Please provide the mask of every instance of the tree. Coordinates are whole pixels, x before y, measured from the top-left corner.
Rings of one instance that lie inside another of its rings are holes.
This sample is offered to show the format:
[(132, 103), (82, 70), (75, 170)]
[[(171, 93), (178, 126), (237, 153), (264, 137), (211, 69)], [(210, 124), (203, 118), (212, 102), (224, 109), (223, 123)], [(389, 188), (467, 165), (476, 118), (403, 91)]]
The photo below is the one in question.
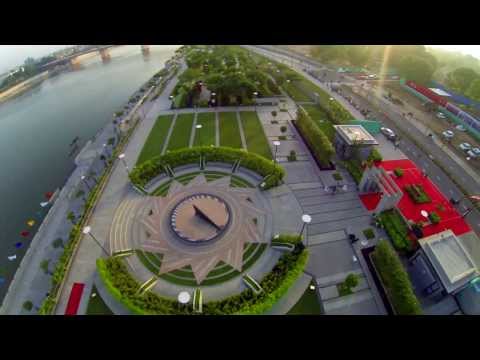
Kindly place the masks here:
[(359, 282), (359, 278), (357, 274), (353, 273), (352, 273), (348, 275), (345, 280), (344, 283), (349, 289), (351, 289), (357, 286)]
[(42, 260), (40, 264), (40, 268), (44, 271), (45, 274), (50, 275), (51, 275), (51, 271), (50, 273), (49, 268), (50, 259), (46, 260)]
[(31, 311), (33, 307), (33, 303), (32, 302), (28, 300), (29, 301), (25, 301), (22, 306), (24, 310)]
[(432, 77), (434, 70), (433, 66), (425, 60), (417, 56), (408, 55), (402, 58), (398, 65), (398, 69), (401, 76), (405, 77), (407, 80), (411, 80), (421, 84), (427, 85), (430, 81)]
[(474, 80), (480, 78), (480, 75), (472, 69), (464, 67), (461, 67), (447, 74), (446, 80), (446, 84), (453, 90), (458, 92), (463, 93), (467, 90)]
[(115, 141), (115, 139), (116, 138), (113, 137), (109, 138), (107, 144), (110, 145), (114, 145)]
[(480, 78), (475, 78), (477, 79), (473, 80), (466, 92), (465, 95), (472, 99), (472, 100), (479, 101), (480, 101)]
[(53, 241), (52, 245), (55, 249), (59, 247), (65, 248), (64, 247), (63, 240), (62, 238), (58, 238)]
[(74, 213), (75, 212), (71, 211), (67, 214), (67, 219), (71, 221), (73, 225), (74, 223), (75, 225), (75, 222), (76, 218)]

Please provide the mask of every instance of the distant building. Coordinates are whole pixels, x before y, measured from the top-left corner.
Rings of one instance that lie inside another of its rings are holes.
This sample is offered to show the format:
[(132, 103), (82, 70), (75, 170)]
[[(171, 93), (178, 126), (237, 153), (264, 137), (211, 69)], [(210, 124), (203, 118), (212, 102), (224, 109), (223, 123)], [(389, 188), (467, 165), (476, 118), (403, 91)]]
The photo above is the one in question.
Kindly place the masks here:
[(374, 137), (360, 125), (334, 125), (335, 131), (336, 131), (335, 136), (334, 144), (337, 155), (342, 159), (349, 159), (355, 154), (360, 160), (364, 160), (369, 156), (373, 146), (377, 146), (378, 143)]

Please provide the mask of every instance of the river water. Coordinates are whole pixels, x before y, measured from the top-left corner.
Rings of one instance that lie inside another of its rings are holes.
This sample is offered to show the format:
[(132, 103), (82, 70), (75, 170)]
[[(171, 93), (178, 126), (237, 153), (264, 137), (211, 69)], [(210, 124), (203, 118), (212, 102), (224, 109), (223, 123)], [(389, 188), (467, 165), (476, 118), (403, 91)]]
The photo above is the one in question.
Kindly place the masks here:
[[(45, 200), (45, 193), (62, 186), (74, 168), (74, 156), (69, 157), (71, 141), (77, 136), (81, 139), (77, 142), (81, 147), (104, 126), (106, 122), (111, 121), (113, 112), (120, 110), (132, 94), (154, 74), (161, 69), (179, 46), (158, 45), (150, 47), (150, 55), (142, 55), (139, 45), (116, 47), (110, 50), (111, 60), (103, 64), (99, 55), (82, 61), (80, 69), (64, 73), (49, 79), (21, 96), (0, 105), (0, 303), (18, 266), (47, 210), (41, 208), (39, 204)], [(35, 220), (35, 225), (31, 228), (27, 224), (27, 220)], [(21, 235), (21, 231), (29, 231), (30, 235), (26, 238)], [(16, 254), (16, 258), (11, 261), (7, 258)]]

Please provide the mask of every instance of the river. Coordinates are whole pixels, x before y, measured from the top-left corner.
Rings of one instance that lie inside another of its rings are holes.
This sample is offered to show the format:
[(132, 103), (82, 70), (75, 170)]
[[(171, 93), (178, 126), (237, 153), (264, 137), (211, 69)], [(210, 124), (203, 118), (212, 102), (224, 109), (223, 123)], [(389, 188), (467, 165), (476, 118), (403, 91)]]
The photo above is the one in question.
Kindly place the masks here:
[[(70, 144), (76, 136), (80, 137), (79, 143), (80, 148), (103, 127), (106, 122), (111, 121), (113, 112), (120, 110), (132, 94), (154, 74), (161, 69), (179, 46), (158, 45), (150, 46), (150, 55), (143, 55), (139, 45), (117, 47), (110, 50), (111, 60), (104, 64), (98, 56), (84, 60), (78, 70), (67, 72), (46, 80), (36, 87), (16, 98), (0, 105), (0, 291), (0, 303), (18, 266), (47, 210), (40, 207), (40, 202), (45, 201), (45, 193), (62, 186), (74, 168), (74, 156), (69, 157)], [(35, 220), (35, 225), (31, 228), (27, 224), (27, 220)], [(26, 238), (21, 235), (22, 230), (31, 232)], [(16, 259), (10, 261), (7, 257), (15, 255)]]

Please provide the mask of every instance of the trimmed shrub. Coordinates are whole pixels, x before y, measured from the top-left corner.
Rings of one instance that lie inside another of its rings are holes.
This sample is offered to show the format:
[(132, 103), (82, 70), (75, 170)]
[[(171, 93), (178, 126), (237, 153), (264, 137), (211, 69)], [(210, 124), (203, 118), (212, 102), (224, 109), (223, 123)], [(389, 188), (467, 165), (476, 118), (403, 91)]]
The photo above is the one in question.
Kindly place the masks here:
[(430, 197), (426, 194), (423, 188), (420, 184), (416, 184), (412, 185), (406, 185), (404, 188), (407, 193), (412, 200), (413, 201), (418, 204), (426, 203), (430, 203), (431, 201)]
[(287, 126), (281, 126), (280, 129), (281, 132), (284, 133), (287, 131)]
[(240, 159), (240, 165), (266, 177), (265, 181), (266, 185), (263, 189), (268, 189), (280, 184), (285, 174), (285, 170), (280, 166), (257, 154), (248, 152), (243, 150), (226, 147), (213, 147), (201, 146), (203, 147), (186, 148), (168, 152), (166, 154), (154, 157), (139, 165), (129, 173), (130, 178), (133, 184), (142, 188), (151, 180), (165, 171), (164, 168), (167, 164), (173, 169), (182, 165), (198, 163), (200, 156), (211, 162), (220, 162), (232, 164)]
[(295, 161), (297, 160), (296, 155), (296, 154), (295, 150), (291, 150), (289, 155), (287, 157), (288, 161)]
[(372, 254), (372, 259), (380, 276), (393, 307), (398, 315), (420, 315), (422, 312), (420, 304), (414, 293), (409, 277), (396, 253), (386, 240), (382, 240), (377, 245)]
[(350, 174), (353, 178), (357, 185), (358, 184), (359, 184), (362, 178), (363, 173), (363, 169), (359, 161), (355, 159), (350, 159), (342, 162), (342, 164)]
[(382, 155), (380, 153), (376, 148), (372, 148), (372, 149), (367, 159), (367, 161), (371, 162), (375, 162), (382, 161), (383, 159)]
[(407, 251), (411, 250), (412, 246), (411, 242), (408, 237), (408, 228), (403, 219), (397, 211), (392, 209), (383, 212), (379, 215), (379, 219), (392, 242), (395, 248), (400, 251)]
[(324, 133), (303, 109), (304, 108), (299, 108), (296, 124), (302, 136), (305, 140), (312, 150), (315, 157), (322, 165), (326, 167), (330, 165), (330, 161), (335, 152), (332, 144), (328, 138)]
[(433, 225), (434, 224), (438, 224), (440, 222), (441, 218), (435, 211), (433, 211), (429, 213), (429, 218)]
[(343, 178), (340, 173), (336, 172), (332, 174), (332, 177), (335, 179), (333, 180), (339, 181), (343, 180)]
[[(222, 300), (203, 304), (203, 314), (210, 315), (249, 314), (261, 314), (268, 310), (283, 296), (302, 273), (308, 259), (308, 252), (301, 249), (283, 255), (271, 271), (259, 283), (264, 291), (256, 296), (249, 288), (238, 295), (234, 295)], [(189, 306), (183, 306), (175, 299), (165, 298), (148, 291), (142, 295), (137, 294), (140, 284), (132, 277), (121, 259), (117, 258), (99, 259), (97, 261), (97, 269), (100, 276), (110, 294), (135, 314), (151, 315), (156, 314), (193, 314), (193, 309)]]
[(371, 239), (375, 237), (375, 233), (374, 233), (373, 229), (369, 228), (364, 230), (363, 229), (363, 233), (367, 239)]
[(399, 178), (403, 176), (404, 172), (404, 170), (400, 168), (396, 168), (394, 169), (394, 173), (398, 178), (399, 176)]

